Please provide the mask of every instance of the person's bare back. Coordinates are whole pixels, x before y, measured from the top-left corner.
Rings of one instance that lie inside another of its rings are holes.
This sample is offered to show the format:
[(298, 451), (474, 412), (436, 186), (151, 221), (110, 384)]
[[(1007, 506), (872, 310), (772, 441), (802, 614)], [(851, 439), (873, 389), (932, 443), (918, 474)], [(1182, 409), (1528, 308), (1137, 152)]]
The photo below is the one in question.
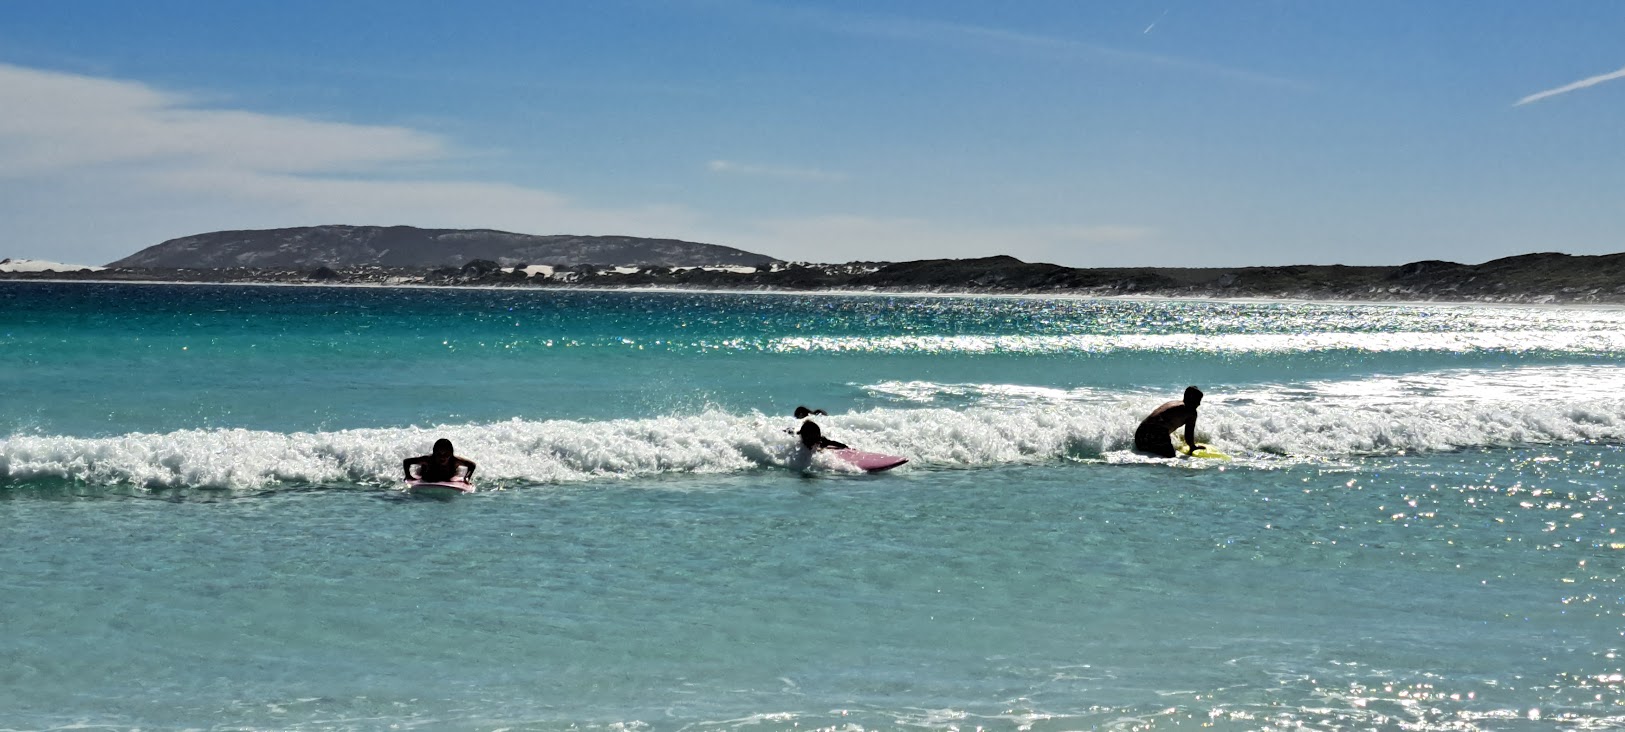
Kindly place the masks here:
[(1197, 410), (1203, 395), (1197, 387), (1191, 386), (1185, 390), (1183, 401), (1170, 401), (1153, 410), (1140, 424), (1135, 433), (1135, 449), (1165, 457), (1175, 457), (1177, 453), (1172, 444), (1170, 434), (1183, 426), (1185, 443), (1191, 450), (1196, 448), (1195, 428), (1198, 414)]

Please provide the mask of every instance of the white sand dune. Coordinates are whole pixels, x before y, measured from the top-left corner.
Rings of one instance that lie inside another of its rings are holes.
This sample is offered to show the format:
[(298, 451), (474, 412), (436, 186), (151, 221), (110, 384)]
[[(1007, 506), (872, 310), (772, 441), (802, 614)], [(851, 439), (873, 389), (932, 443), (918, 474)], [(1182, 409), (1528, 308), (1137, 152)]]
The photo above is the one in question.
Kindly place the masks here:
[(72, 272), (87, 269), (97, 271), (105, 269), (104, 267), (61, 263), (42, 260), (20, 259), (6, 258), (8, 259), (0, 259), (0, 272), (43, 272), (47, 271), (66, 272)]

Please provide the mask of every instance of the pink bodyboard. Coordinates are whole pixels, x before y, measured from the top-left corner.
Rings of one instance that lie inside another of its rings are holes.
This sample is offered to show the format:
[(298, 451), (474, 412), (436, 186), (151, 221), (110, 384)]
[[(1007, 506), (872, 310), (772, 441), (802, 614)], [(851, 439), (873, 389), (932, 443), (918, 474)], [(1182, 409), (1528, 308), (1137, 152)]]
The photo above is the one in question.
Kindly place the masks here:
[(888, 470), (908, 462), (907, 458), (897, 456), (861, 451), (853, 449), (841, 449), (829, 451), (835, 456), (868, 472), (878, 472)]
[(469, 482), (462, 480), (455, 480), (443, 482), (433, 482), (414, 480), (408, 480), (406, 489), (408, 492), (426, 494), (463, 494), (475, 492), (475, 487)]

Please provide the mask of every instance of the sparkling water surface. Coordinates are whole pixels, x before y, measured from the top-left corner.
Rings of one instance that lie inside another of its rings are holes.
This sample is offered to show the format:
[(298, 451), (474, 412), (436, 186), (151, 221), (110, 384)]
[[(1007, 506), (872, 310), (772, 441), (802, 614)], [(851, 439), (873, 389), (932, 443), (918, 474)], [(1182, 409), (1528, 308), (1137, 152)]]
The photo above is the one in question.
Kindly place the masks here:
[[(623, 292), (566, 292), (0, 283), (0, 609), (0, 729), (1036, 729), (1601, 729), (1625, 726), (1625, 602), (1619, 485), (1625, 464), (1625, 312), (1598, 309)], [(1200, 434), (1235, 461), (1153, 460), (1127, 451), (1135, 422), (1190, 382), (1205, 388)], [(481, 492), (452, 500), (412, 499), (394, 490), (400, 462), (443, 434), (480, 463)], [(838, 440), (912, 459), (890, 474), (859, 475), (824, 455), (808, 461), (782, 432), (801, 403), (831, 410), (820, 422)]]

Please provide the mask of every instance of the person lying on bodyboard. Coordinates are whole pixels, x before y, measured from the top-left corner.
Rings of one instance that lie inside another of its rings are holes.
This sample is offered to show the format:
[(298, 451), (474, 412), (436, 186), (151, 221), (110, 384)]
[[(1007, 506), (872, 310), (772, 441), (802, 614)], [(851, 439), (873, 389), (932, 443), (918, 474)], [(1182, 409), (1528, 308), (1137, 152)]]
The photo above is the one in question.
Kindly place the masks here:
[(796, 433), (805, 447), (812, 451), (824, 449), (830, 449), (834, 450), (849, 449), (846, 444), (823, 437), (821, 429), (818, 424), (809, 419), (804, 421)]
[[(458, 479), (457, 472), (460, 467), (466, 470), (461, 477), (461, 481), (470, 482), (477, 466), (475, 462), (455, 455), (453, 445), (449, 439), (442, 438), (433, 443), (432, 454), (403, 459), (403, 468), (406, 480), (434, 483), (454, 481)], [(411, 469), (414, 465), (418, 466), (418, 473), (414, 476)]]

